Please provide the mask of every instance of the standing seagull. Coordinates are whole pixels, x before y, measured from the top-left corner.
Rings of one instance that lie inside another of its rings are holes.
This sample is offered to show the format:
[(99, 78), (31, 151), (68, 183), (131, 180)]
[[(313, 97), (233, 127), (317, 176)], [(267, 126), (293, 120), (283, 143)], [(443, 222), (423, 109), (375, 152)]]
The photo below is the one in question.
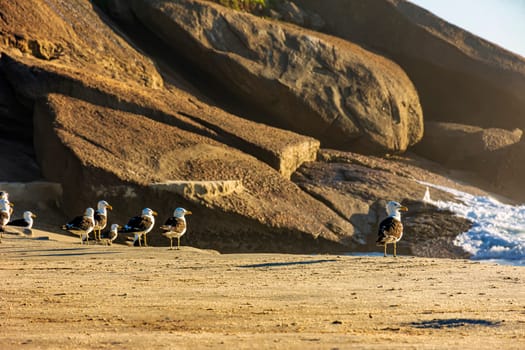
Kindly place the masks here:
[(155, 220), (154, 216), (157, 216), (157, 212), (156, 212), (149, 208), (143, 208), (141, 216), (137, 216), (130, 218), (128, 222), (124, 227), (122, 231), (124, 233), (134, 233), (133, 246), (137, 240), (140, 247), (141, 245), (141, 237), (144, 236), (144, 245), (147, 246), (146, 234), (150, 232), (154, 228)]
[(82, 245), (85, 236), (88, 245), (89, 243), (89, 233), (93, 230), (95, 225), (94, 220), (94, 212), (93, 208), (87, 208), (85, 212), (84, 216), (78, 216), (73, 219), (68, 223), (62, 226), (62, 230), (66, 230), (75, 235), (79, 235)]
[(14, 204), (13, 203), (9, 201), (9, 196), (8, 192), (4, 191), (0, 191), (0, 207), (3, 208), (5, 207), (9, 212), (9, 215), (12, 215), (14, 210), (13, 208)]
[(4, 231), (5, 233), (5, 227), (8, 223), (13, 212), (13, 203), (10, 203), (8, 199), (8, 195), (6, 191), (1, 191), (0, 194), (0, 238), (2, 237), (3, 233)]
[(378, 238), (376, 242), (378, 246), (384, 245), (384, 256), (387, 257), (387, 244), (394, 244), (393, 256), (396, 257), (396, 243), (402, 238), (403, 232), (403, 226), (401, 222), (401, 215), (400, 211), (408, 211), (407, 207), (403, 206), (399, 203), (394, 201), (391, 201), (387, 203), (386, 209), (389, 216), (381, 222), (379, 226), (378, 234)]
[(97, 206), (97, 210), (95, 213), (94, 218), (95, 224), (94, 228), (95, 240), (101, 240), (101, 231), (104, 230), (107, 225), (107, 210), (111, 210), (113, 209), (111, 205), (106, 201), (102, 200), (98, 202)]
[(187, 225), (185, 215), (191, 215), (192, 211), (188, 211), (183, 208), (176, 208), (172, 217), (168, 218), (164, 225), (160, 229), (164, 231), (162, 235), (170, 239), (170, 249), (173, 249), (172, 245), (172, 241), (173, 237), (176, 237), (178, 241), (177, 244), (177, 249), (180, 249), (180, 239), (185, 233), (187, 229)]
[(34, 221), (33, 219), (37, 216), (30, 211), (25, 211), (23, 214), (23, 219), (19, 219), (11, 221), (6, 225), (10, 226), (14, 226), (17, 227), (22, 228), (24, 233), (31, 234), (32, 234), (32, 231), (31, 231)]

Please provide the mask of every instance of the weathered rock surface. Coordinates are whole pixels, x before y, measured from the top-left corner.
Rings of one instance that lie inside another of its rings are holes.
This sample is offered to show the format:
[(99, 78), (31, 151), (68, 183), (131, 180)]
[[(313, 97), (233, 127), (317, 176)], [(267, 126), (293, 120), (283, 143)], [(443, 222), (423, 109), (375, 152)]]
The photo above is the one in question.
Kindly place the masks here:
[(423, 139), (414, 149), (415, 152), (424, 157), (440, 163), (452, 169), (463, 169), (475, 172), (488, 180), (493, 181), (495, 173), (505, 158), (505, 154), (510, 146), (519, 142), (522, 136), (522, 132), (519, 128), (512, 131), (495, 128), (484, 129), (480, 127), (453, 123), (429, 122), (425, 122), (425, 135)]
[(60, 0), (38, 1), (20, 1), (0, 0), (1, 17), (0, 24), (0, 46), (2, 50), (12, 54), (23, 54), (45, 60), (51, 60), (66, 66), (83, 70), (130, 84), (153, 88), (160, 88), (164, 84), (161, 77), (152, 61), (138, 52), (120, 36), (115, 33), (116, 28), (109, 27), (106, 23), (104, 14), (95, 10), (91, 1), (79, 0), (66, 1)]
[(295, 0), (301, 8), (318, 13), (327, 22), (323, 30), (330, 34), (362, 44), (386, 55), (398, 63), (407, 73), (417, 89), (425, 115), (425, 120), (452, 122), (479, 126), (484, 128), (525, 129), (525, 58), (507, 51), (443, 20), (407, 1), (399, 0), (375, 0), (371, 1), (351, 0)]
[(402, 70), (391, 61), (367, 51), (356, 45), (282, 23), (268, 21), (209, 2), (197, 1), (146, 1), (136, 0), (131, 2), (133, 11), (140, 21), (164, 39), (165, 43), (221, 81), (227, 87), (268, 115), (268, 121), (282, 127), (318, 138), (326, 146), (339, 147), (367, 152), (399, 152), (419, 141), (422, 135), (422, 115), (417, 94), (410, 81)]
[(59, 93), (115, 109), (143, 115), (155, 120), (182, 128), (189, 131), (207, 136), (253, 155), (278, 170), (284, 177), (288, 177), (302, 162), (314, 160), (320, 144), (317, 140), (284, 130), (270, 127), (237, 117), (202, 102), (190, 95), (178, 90), (142, 90), (115, 80), (92, 75), (80, 70), (48, 64), (38, 60), (30, 59), (16, 60), (3, 53), (0, 63), (0, 69), (18, 95), (27, 102), (27, 107), (32, 107), (32, 102), (52, 92)]

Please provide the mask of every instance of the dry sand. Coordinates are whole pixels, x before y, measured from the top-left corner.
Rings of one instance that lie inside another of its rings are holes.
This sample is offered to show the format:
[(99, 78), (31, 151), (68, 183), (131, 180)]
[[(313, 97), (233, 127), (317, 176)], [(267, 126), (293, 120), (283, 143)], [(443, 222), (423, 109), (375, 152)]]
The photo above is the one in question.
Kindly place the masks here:
[[(395, 258), (324, 255), (244, 254), (225, 255), (184, 246), (179, 252), (165, 248), (134, 248), (123, 246), (81, 246), (76, 238), (39, 231), (30, 238), (6, 234), (0, 246), (0, 349), (233, 349), (377, 349), (523, 349), (525, 345), (525, 305), (524, 268), (460, 260), (418, 258), (403, 256)], [(34, 239), (39, 236), (49, 236), (50, 240)]]

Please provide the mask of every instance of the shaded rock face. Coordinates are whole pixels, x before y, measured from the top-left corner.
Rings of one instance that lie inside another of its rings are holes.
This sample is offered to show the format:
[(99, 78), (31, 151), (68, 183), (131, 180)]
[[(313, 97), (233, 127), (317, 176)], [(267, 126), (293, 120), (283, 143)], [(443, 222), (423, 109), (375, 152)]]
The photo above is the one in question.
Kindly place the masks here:
[[(388, 201), (395, 200), (407, 205), (409, 209), (408, 213), (403, 213), (404, 233), (403, 239), (398, 243), (398, 251), (404, 254), (438, 257), (465, 257), (469, 255), (453, 243), (455, 237), (470, 228), (472, 223), (451, 213), (422, 202), (426, 187), (418, 181), (424, 181), (453, 187), (457, 186), (439, 175), (422, 170), (415, 166), (371, 157), (364, 157), (356, 154), (327, 150), (321, 150), (319, 161), (304, 164), (293, 176), (293, 180), (303, 189), (350, 221), (361, 234), (358, 236), (362, 243), (361, 249), (381, 251), (382, 247), (375, 247), (378, 225), (387, 216), (385, 206)], [(455, 199), (447, 193), (432, 189), (431, 198), (454, 201)]]
[(480, 127), (453, 123), (427, 122), (425, 126), (425, 135), (422, 141), (413, 150), (424, 157), (440, 163), (450, 168), (467, 170), (478, 173), (482, 177), (491, 181), (495, 181), (495, 173), (500, 166), (510, 146), (519, 142), (522, 136), (522, 132), (519, 128), (512, 131), (494, 128), (484, 129)]
[(495, 175), (494, 183), (498, 192), (520, 202), (525, 202), (525, 188), (523, 185), (523, 179), (525, 179), (525, 141), (522, 139), (521, 141), (505, 149), (500, 156), (501, 160), (498, 167), (494, 169)]
[(511, 129), (525, 127), (525, 59), (507, 51), (446, 22), (410, 2), (401, 0), (374, 0), (370, 1), (352, 0), (296, 0), (297, 4), (304, 9), (318, 13), (327, 22), (323, 30), (336, 36), (360, 43), (395, 60), (406, 71), (418, 90), (426, 120), (453, 122), (489, 128), (493, 127)]
[(392, 62), (347, 42), (280, 23), (267, 21), (208, 2), (196, 1), (142, 1), (136, 0), (131, 3), (133, 11), (139, 20), (164, 39), (166, 45), (172, 47), (217, 78), (229, 89), (248, 101), (268, 115), (269, 121), (279, 126), (318, 138), (324, 145), (368, 152), (400, 152), (420, 140), (422, 133), (422, 115), (417, 94), (410, 81), (402, 70)]

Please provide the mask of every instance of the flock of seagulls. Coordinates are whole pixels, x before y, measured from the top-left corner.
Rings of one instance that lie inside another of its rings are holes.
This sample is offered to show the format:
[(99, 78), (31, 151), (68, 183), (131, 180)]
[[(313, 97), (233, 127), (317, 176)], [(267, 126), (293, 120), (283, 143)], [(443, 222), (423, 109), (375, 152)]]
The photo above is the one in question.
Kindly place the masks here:
[[(90, 232), (94, 232), (95, 240), (103, 244), (110, 245), (117, 238), (119, 233), (133, 236), (128, 238), (132, 246), (148, 246), (147, 241), (147, 234), (154, 229), (156, 212), (149, 208), (144, 208), (139, 216), (131, 217), (126, 225), (122, 226), (115, 224), (111, 225), (110, 233), (103, 237), (102, 232), (106, 227), (108, 222), (108, 215), (107, 211), (113, 209), (111, 205), (105, 200), (98, 201), (96, 213), (92, 208), (87, 208), (82, 216), (75, 217), (70, 221), (61, 227), (62, 229), (80, 237), (80, 242), (88, 244)], [(184, 216), (192, 213), (182, 208), (176, 208), (172, 217), (168, 218), (165, 225), (161, 227), (164, 235), (170, 239), (170, 249), (172, 249), (172, 237), (176, 237), (179, 239), (178, 250), (180, 247), (180, 237), (182, 237), (187, 229), (187, 224)]]
[[(127, 224), (123, 226), (116, 224), (112, 224), (108, 233), (103, 232), (108, 224), (108, 214), (113, 208), (107, 201), (102, 200), (97, 203), (97, 211), (90, 207), (86, 209), (83, 215), (77, 216), (72, 219), (67, 223), (61, 226), (62, 229), (80, 238), (80, 244), (89, 244), (90, 235), (93, 231), (95, 241), (100, 244), (111, 245), (120, 234), (132, 235), (130, 245), (147, 246), (147, 234), (153, 230), (155, 223), (155, 217), (159, 214), (150, 208), (143, 208), (141, 215), (130, 218)], [(14, 204), (10, 202), (8, 193), (4, 191), (0, 191), (0, 240), (8, 226), (19, 227), (23, 229), (25, 233), (30, 234), (36, 215), (29, 211), (23, 212), (23, 218), (11, 221)], [(185, 216), (192, 213), (184, 208), (176, 208), (172, 216), (167, 219), (164, 225), (161, 226), (162, 234), (166, 237), (170, 239), (170, 249), (173, 249), (172, 238), (178, 238), (177, 249), (180, 249), (180, 238), (186, 233), (187, 227)]]
[[(94, 239), (101, 244), (110, 245), (117, 238), (119, 233), (132, 234), (132, 237), (128, 237), (130, 245), (147, 246), (147, 234), (154, 229), (156, 212), (149, 208), (144, 208), (139, 216), (131, 217), (124, 227), (117, 224), (112, 224), (109, 232), (105, 235), (101, 234), (108, 224), (108, 210), (114, 209), (107, 201), (102, 200), (97, 203), (97, 212), (92, 208), (87, 208), (82, 216), (76, 216), (61, 228), (79, 237), (81, 244), (89, 244), (89, 234), (94, 231)], [(388, 217), (379, 223), (377, 245), (384, 246), (384, 256), (387, 257), (387, 244), (393, 244), (393, 256), (397, 257), (397, 242), (403, 237), (403, 225), (401, 221), (401, 211), (408, 211), (406, 207), (395, 201), (389, 201), (386, 206)], [(27, 233), (31, 233), (35, 215), (29, 211), (24, 211), (22, 219), (10, 221), (14, 205), (9, 200), (8, 192), (0, 191), (0, 243), (7, 226), (21, 227)], [(180, 249), (180, 238), (186, 233), (187, 227), (186, 216), (193, 213), (183, 208), (176, 208), (172, 216), (166, 220), (165, 224), (160, 227), (162, 234), (170, 240), (170, 249), (173, 249), (173, 238), (177, 238), (177, 245), (176, 249)]]

